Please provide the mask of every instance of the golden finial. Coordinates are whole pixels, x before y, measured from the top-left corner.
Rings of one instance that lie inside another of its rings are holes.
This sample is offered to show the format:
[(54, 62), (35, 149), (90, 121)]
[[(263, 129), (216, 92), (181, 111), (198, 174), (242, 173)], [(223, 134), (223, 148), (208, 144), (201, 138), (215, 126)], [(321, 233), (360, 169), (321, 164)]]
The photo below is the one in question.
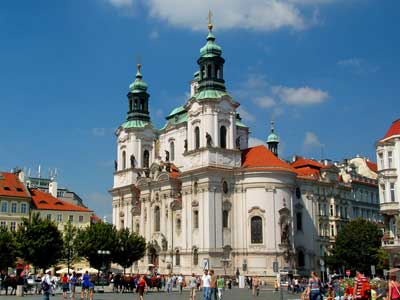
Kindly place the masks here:
[(140, 72), (141, 72), (141, 68), (142, 66), (141, 62), (141, 58), (139, 54), (137, 57), (137, 71)]
[(212, 15), (211, 8), (208, 13), (208, 28), (210, 32), (211, 32), (213, 28), (212, 19), (213, 13)]

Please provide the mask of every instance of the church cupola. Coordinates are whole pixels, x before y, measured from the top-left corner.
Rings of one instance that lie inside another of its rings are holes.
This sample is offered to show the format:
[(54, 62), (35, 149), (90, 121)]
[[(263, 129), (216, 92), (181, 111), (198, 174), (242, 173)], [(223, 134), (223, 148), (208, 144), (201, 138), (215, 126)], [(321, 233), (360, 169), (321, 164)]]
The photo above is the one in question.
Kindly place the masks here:
[(267, 139), (267, 141), (268, 149), (276, 156), (278, 156), (278, 151), (279, 137), (275, 134), (274, 129), (274, 121), (271, 121), (271, 131)]
[(138, 64), (137, 67), (136, 79), (129, 87), (129, 92), (127, 96), (129, 101), (129, 107), (127, 120), (130, 121), (138, 120), (143, 121), (150, 121), (148, 102), (149, 102), (149, 95), (147, 92), (148, 84), (142, 80), (141, 68), (141, 64)]
[(200, 57), (197, 62), (200, 68), (199, 72), (200, 70), (198, 85), (199, 83), (198, 91), (200, 92), (207, 89), (225, 91), (225, 82), (223, 78), (223, 67), (225, 60), (221, 57), (222, 51), (220, 46), (215, 43), (215, 37), (212, 32), (213, 26), (211, 22), (211, 12), (209, 12), (209, 19), (208, 28), (209, 32), (207, 38), (207, 44), (200, 49)]

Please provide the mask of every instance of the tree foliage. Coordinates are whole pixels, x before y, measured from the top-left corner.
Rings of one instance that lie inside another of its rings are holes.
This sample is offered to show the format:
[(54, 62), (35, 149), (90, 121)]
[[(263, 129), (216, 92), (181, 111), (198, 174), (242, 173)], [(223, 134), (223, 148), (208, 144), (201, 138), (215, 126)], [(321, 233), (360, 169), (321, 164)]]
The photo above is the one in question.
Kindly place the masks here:
[(117, 232), (117, 246), (115, 250), (113, 257), (113, 261), (121, 265), (124, 269), (130, 267), (136, 261), (143, 257), (145, 253), (146, 248), (146, 244), (145, 239), (141, 236), (135, 233), (131, 233), (128, 229), (122, 229)]
[(382, 266), (381, 261), (382, 254), (380, 250), (381, 244), (382, 233), (376, 224), (361, 218), (359, 218), (346, 224), (338, 234), (336, 240), (336, 242), (331, 255), (326, 258), (327, 265), (335, 270), (340, 270), (344, 267), (350, 270), (354, 273), (357, 270), (369, 275), (371, 271), (370, 266), (374, 265), (378, 268)]
[[(79, 255), (87, 259), (92, 267), (100, 270), (103, 267), (104, 259), (108, 260), (112, 260), (115, 254), (115, 250), (117, 247), (117, 231), (113, 225), (100, 222), (98, 222), (78, 231), (75, 241), (75, 248), (78, 254)], [(98, 254), (98, 250), (105, 250), (110, 251), (110, 257), (104, 257), (100, 254)]]
[(49, 220), (44, 220), (39, 217), (39, 214), (33, 214), (30, 221), (24, 218), (22, 225), (18, 229), (16, 236), (18, 247), (19, 256), (36, 267), (42, 268), (44, 269), (57, 263), (62, 256), (63, 242), (62, 236), (55, 224)]
[(17, 256), (16, 247), (16, 243), (15, 238), (13, 233), (11, 232), (6, 228), (0, 227), (0, 270), (5, 270), (9, 267), (13, 266), (16, 260), (16, 254)]
[(70, 220), (69, 219), (67, 223), (64, 227), (63, 236), (64, 245), (63, 252), (63, 259), (69, 268), (71, 263), (73, 263), (79, 260), (79, 257), (74, 245), (75, 245), (75, 240), (77, 236), (78, 230), (78, 228), (74, 226)]

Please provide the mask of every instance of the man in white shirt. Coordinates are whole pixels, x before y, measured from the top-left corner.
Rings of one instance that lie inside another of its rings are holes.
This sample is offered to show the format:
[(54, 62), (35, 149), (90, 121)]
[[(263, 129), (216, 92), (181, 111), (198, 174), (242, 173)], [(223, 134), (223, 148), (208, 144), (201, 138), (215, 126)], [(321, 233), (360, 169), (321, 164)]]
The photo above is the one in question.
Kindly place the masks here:
[(210, 291), (211, 277), (208, 273), (208, 270), (204, 270), (204, 275), (202, 276), (202, 280), (203, 296), (203, 300), (210, 300)]
[(183, 287), (183, 278), (182, 274), (180, 274), (177, 279), (178, 284), (179, 288), (179, 293), (182, 293)]
[(41, 281), (43, 283), (41, 284), (43, 295), (43, 300), (49, 300), (50, 298), (51, 289), (52, 285), (51, 276), (51, 271), (48, 271), (47, 274), (44, 275)]

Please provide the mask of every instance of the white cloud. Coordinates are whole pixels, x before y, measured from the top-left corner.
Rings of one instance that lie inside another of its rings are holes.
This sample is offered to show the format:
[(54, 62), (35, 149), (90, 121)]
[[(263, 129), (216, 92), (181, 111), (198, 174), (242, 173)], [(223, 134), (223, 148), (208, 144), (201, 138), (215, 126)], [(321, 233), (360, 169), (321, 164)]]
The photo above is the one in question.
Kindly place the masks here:
[(261, 145), (265, 145), (265, 142), (260, 139), (252, 137), (250, 137), (248, 142), (248, 146), (251, 147), (253, 147)]
[(297, 105), (307, 105), (318, 104), (326, 101), (329, 97), (328, 93), (319, 89), (315, 89), (308, 87), (293, 88), (289, 87), (281, 86), (274, 86), (272, 89), (273, 92), (281, 98), (281, 100), (288, 104)]
[(344, 67), (348, 66), (355, 67), (360, 67), (361, 63), (362, 63), (362, 59), (358, 58), (351, 58), (347, 59), (339, 60), (338, 63), (339, 66), (344, 66)]
[(95, 136), (100, 137), (105, 136), (106, 132), (106, 128), (92, 128), (92, 134)]
[(241, 117), (247, 121), (252, 122), (254, 122), (256, 119), (254, 115), (250, 113), (242, 107), (239, 107), (237, 110), (237, 111), (240, 115)]
[(372, 73), (379, 71), (379, 66), (373, 65), (361, 58), (353, 57), (354, 58), (343, 59), (338, 61), (337, 64), (340, 67), (349, 69), (353, 71), (357, 74), (360, 75)]
[(149, 35), (149, 38), (153, 40), (158, 39), (159, 37), (159, 32), (156, 30), (152, 30)]
[(132, 7), (134, 3), (134, 0), (107, 0), (107, 2), (108, 2), (112, 5), (119, 8), (126, 7)]
[(254, 0), (250, 1), (246, 0), (224, 0), (214, 1), (211, 6), (208, 1), (200, 0), (192, 0), (188, 6), (188, 0), (147, 0), (146, 2), (149, 8), (151, 16), (164, 20), (175, 26), (188, 27), (195, 30), (205, 30), (207, 23), (206, 19), (208, 11), (211, 7), (214, 17), (213, 22), (218, 29), (223, 29), (240, 28), (267, 31), (288, 27), (296, 29), (302, 29), (306, 27), (306, 21), (296, 3), (292, 3), (287, 0)]
[(276, 105), (276, 101), (272, 98), (268, 96), (262, 96), (254, 99), (254, 103), (259, 107), (265, 109), (272, 107)]
[(323, 145), (320, 141), (318, 137), (315, 133), (311, 132), (306, 132), (305, 137), (303, 143), (303, 150), (307, 151), (313, 148), (321, 148)]

